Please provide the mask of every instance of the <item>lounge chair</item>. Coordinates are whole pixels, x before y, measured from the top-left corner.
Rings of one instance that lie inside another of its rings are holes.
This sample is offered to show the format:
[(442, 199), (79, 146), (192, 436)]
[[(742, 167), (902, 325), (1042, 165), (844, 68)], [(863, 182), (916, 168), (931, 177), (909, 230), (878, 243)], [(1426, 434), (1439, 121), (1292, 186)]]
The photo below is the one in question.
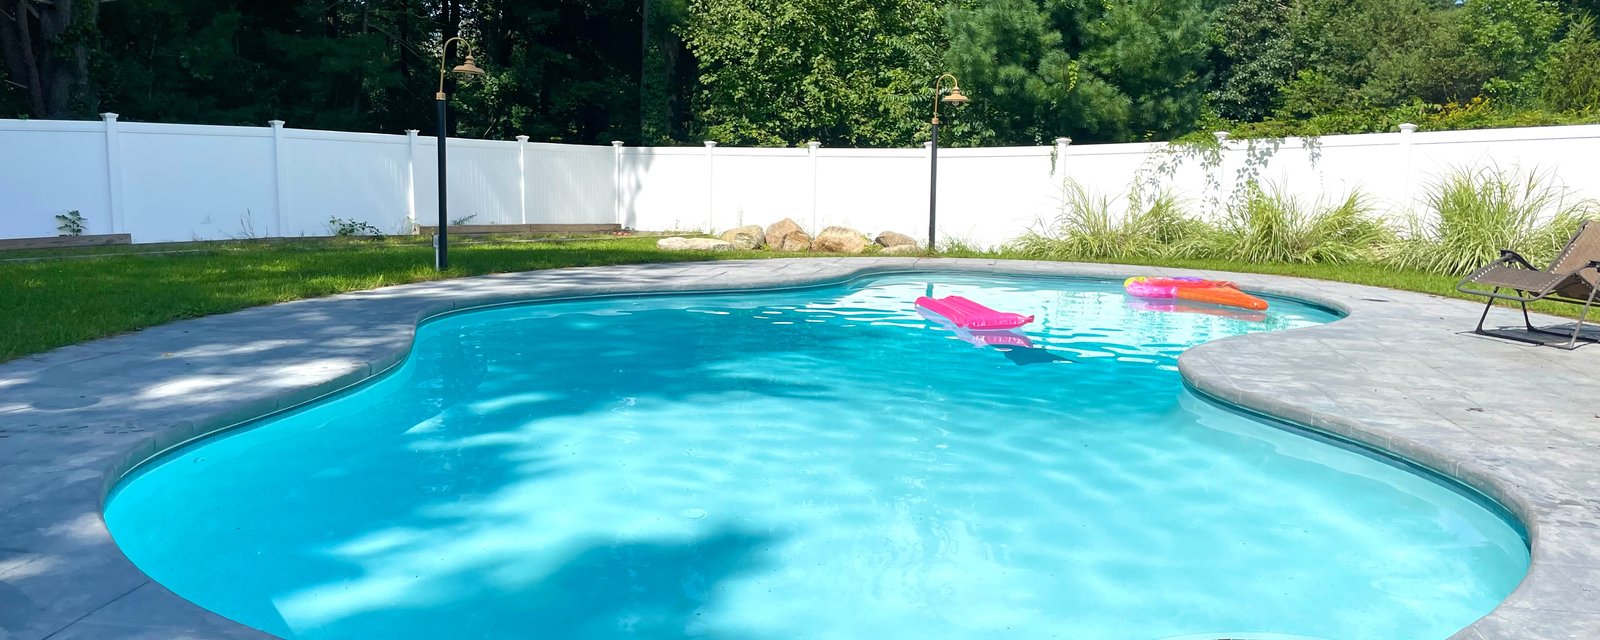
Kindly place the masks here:
[[(1474, 332), (1534, 344), (1548, 344), (1543, 341), (1485, 330), (1483, 324), (1496, 299), (1515, 302), (1521, 305), (1526, 331), (1567, 338), (1566, 349), (1574, 349), (1579, 341), (1596, 342), (1600, 340), (1581, 337), (1584, 322), (1600, 291), (1600, 223), (1589, 220), (1583, 222), (1564, 248), (1545, 270), (1540, 270), (1515, 251), (1503, 249), (1499, 258), (1467, 276), (1456, 285), (1459, 292), (1489, 297), (1484, 311)], [(1566, 332), (1536, 328), (1532, 325), (1527, 312), (1527, 303), (1539, 300), (1551, 300), (1583, 305), (1583, 310), (1569, 336)], [(1500, 293), (1503, 288), (1515, 293)]]

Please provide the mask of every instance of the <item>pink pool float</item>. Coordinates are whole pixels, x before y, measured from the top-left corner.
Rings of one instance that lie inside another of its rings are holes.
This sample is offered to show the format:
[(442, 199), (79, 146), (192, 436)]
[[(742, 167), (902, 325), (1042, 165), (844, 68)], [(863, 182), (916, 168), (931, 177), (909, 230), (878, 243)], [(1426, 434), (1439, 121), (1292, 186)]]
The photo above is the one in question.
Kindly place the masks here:
[(914, 302), (919, 307), (942, 317), (958, 328), (976, 331), (984, 331), (1013, 329), (1029, 324), (1034, 320), (1034, 316), (997, 311), (960, 296), (949, 296), (938, 299), (922, 296)]

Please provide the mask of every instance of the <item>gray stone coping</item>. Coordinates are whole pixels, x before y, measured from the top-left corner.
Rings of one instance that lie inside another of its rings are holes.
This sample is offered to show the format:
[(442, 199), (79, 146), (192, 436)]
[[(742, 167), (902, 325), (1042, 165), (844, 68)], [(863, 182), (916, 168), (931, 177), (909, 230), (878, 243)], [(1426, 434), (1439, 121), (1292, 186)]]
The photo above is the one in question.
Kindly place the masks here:
[(95, 638), (258, 638), (267, 636), (200, 609), (150, 580), (119, 553), (102, 520), (102, 501), (123, 472), (161, 450), (366, 380), (406, 357), (418, 321), (450, 310), (518, 301), (610, 294), (779, 287), (825, 283), (879, 271), (940, 270), (1119, 278), (1137, 274), (1200, 275), (1232, 279), (1253, 290), (1305, 299), (1343, 310), (1349, 317), (1326, 325), (1227, 338), (1189, 349), (1179, 359), (1179, 369), (1190, 386), (1236, 404), (1398, 454), (1495, 497), (1525, 523), (1532, 543), (1532, 567), (1520, 587), (1499, 607), (1453, 639), (1600, 639), (1600, 391), (1600, 345), (1571, 352), (1461, 334), (1475, 323), (1479, 306), (1461, 301), (1371, 287), (1282, 277), (1111, 265), (918, 258), (809, 258), (579, 268), (497, 275), (392, 287), (257, 308), (171, 324), (0, 364), (0, 640)]

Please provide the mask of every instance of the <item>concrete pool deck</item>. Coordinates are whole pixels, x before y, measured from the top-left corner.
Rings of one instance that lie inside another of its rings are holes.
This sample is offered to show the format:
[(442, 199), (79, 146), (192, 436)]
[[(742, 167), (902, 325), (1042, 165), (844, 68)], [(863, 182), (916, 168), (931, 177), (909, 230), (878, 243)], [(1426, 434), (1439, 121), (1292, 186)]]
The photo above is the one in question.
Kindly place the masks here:
[(581, 268), (497, 275), (400, 286), (276, 305), (175, 323), (0, 364), (0, 640), (103, 638), (259, 638), (267, 636), (202, 610), (151, 581), (124, 557), (110, 538), (101, 516), (102, 500), (123, 473), (160, 450), (364, 380), (406, 357), (417, 321), (450, 310), (512, 301), (658, 291), (697, 291), (815, 284), (881, 271), (934, 270), (1119, 278), (1137, 274), (1210, 275), (1232, 279), (1251, 289), (1306, 299), (1345, 310), (1350, 317), (1317, 327), (1233, 337), (1194, 347), (1180, 357), (1181, 374), (1195, 388), (1239, 405), (1390, 451), (1479, 489), (1503, 503), (1526, 524), (1533, 546), (1533, 567), (1519, 588), (1497, 609), (1453, 637), (1464, 640), (1600, 638), (1600, 345), (1569, 351), (1461, 334), (1475, 323), (1481, 305), (1421, 294), (1295, 278), (1110, 265), (917, 258), (804, 258)]

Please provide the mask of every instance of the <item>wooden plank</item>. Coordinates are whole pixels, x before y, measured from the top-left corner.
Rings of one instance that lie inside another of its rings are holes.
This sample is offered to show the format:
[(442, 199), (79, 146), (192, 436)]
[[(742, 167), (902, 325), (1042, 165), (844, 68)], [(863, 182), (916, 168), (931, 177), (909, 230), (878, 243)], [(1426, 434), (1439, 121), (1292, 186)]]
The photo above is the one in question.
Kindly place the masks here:
[[(450, 225), (449, 234), (471, 235), (490, 234), (529, 234), (552, 233), (610, 233), (621, 229), (619, 224), (489, 224), (485, 225)], [(430, 226), (418, 225), (418, 235), (431, 236), (436, 233), (437, 225)]]
[(131, 234), (106, 234), (27, 238), (0, 239), (0, 251), (9, 250), (37, 249), (71, 247), (80, 247), (114, 245), (126, 245), (131, 244)]

